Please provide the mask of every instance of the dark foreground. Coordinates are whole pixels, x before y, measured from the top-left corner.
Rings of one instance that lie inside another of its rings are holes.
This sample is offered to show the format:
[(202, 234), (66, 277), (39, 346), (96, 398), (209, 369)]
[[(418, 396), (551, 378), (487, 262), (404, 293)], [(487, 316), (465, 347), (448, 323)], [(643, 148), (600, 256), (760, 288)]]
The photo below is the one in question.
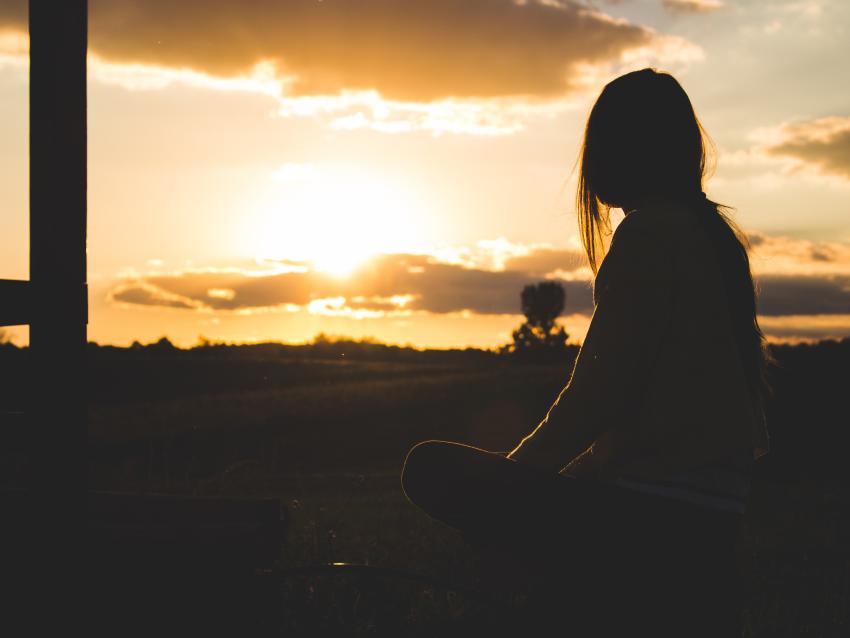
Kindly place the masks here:
[[(164, 352), (94, 351), (91, 361), (90, 482), (93, 489), (213, 496), (272, 496), (284, 503), (289, 521), (274, 573), (257, 576), (275, 579), (267, 604), (273, 606), (276, 626), (290, 635), (449, 635), (506, 623), (527, 608), (527, 587), (507, 565), (466, 547), (458, 535), (408, 505), (399, 488), (398, 474), (406, 450), (415, 442), (431, 438), (452, 439), (491, 449), (506, 449), (539, 420), (568, 376), (569, 364), (514, 364), (494, 357), (476, 356), (448, 361), (352, 361), (295, 359), (268, 352)], [(848, 343), (778, 351), (783, 368), (775, 374), (776, 395), (769, 413), (774, 452), (760, 464), (739, 546), (739, 562), (744, 590), (744, 636), (850, 636), (850, 475), (844, 456), (850, 437), (842, 384), (850, 359)], [(3, 483), (13, 487), (25, 457), (3, 456)], [(322, 568), (334, 562), (378, 567)], [(0, 369), (21, 352), (0, 356)]]

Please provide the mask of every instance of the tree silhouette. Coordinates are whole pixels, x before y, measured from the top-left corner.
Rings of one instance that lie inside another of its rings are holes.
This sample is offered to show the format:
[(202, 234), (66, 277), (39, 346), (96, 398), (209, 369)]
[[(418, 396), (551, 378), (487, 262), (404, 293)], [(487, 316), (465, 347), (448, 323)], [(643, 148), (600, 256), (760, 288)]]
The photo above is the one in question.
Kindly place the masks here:
[(566, 295), (563, 285), (552, 281), (546, 281), (536, 284), (525, 285), (521, 293), (521, 309), (527, 320), (512, 333), (513, 343), (508, 347), (509, 351), (517, 354), (536, 355), (561, 352), (565, 349), (568, 336), (564, 328), (555, 321), (565, 307)]

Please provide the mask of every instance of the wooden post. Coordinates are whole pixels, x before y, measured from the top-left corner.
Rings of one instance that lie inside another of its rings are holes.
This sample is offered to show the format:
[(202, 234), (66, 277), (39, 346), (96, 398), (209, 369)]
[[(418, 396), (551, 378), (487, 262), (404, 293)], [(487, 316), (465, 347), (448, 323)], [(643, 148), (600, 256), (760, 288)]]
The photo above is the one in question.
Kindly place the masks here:
[(28, 433), (29, 485), (27, 503), (33, 530), (26, 544), (31, 561), (29, 571), (19, 583), (36, 611), (27, 618), (32, 635), (43, 635), (50, 623), (62, 623), (64, 633), (77, 633), (85, 589), (85, 540), (87, 459), (86, 354), (87, 328), (86, 251), (87, 153), (86, 102), (87, 0), (29, 0), (30, 68), (30, 347), (31, 365)]
[(87, 0), (29, 0), (30, 65), (30, 272), (32, 384), (33, 392), (30, 409), (32, 416), (34, 485), (82, 502), (86, 479), (86, 443), (85, 354), (87, 335), (86, 248), (87, 176), (86, 97)]

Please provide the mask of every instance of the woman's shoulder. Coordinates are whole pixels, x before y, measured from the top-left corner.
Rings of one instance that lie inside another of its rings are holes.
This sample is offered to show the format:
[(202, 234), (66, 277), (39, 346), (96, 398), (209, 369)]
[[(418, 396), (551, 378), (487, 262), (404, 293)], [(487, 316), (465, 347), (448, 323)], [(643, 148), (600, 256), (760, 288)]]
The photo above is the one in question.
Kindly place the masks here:
[(676, 233), (654, 211), (643, 210), (630, 212), (619, 224), (613, 234), (610, 246), (603, 260), (594, 283), (594, 298), (598, 300), (599, 294), (613, 282), (626, 286), (633, 287), (641, 285), (646, 282), (656, 286), (672, 278), (673, 262), (676, 249)]
[(614, 231), (606, 260), (613, 262), (629, 261), (634, 268), (643, 264), (659, 266), (669, 258), (683, 239), (683, 229), (691, 223), (687, 218), (692, 216), (690, 211), (677, 210), (670, 207), (658, 205), (639, 209), (627, 213)]

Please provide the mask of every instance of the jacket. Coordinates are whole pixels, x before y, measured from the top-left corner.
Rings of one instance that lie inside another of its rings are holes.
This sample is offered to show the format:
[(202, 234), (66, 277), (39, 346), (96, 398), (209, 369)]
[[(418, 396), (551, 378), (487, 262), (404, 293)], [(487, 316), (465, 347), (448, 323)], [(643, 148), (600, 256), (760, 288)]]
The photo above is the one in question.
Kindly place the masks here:
[(768, 451), (768, 436), (762, 407), (751, 398), (733, 332), (723, 281), (711, 244), (696, 215), (708, 213), (683, 204), (662, 203), (628, 213), (617, 229), (594, 282), (594, 314), (570, 379), (542, 421), (508, 457), (576, 476), (611, 479), (624, 475), (652, 480), (724, 461), (746, 451), (757, 458)]

